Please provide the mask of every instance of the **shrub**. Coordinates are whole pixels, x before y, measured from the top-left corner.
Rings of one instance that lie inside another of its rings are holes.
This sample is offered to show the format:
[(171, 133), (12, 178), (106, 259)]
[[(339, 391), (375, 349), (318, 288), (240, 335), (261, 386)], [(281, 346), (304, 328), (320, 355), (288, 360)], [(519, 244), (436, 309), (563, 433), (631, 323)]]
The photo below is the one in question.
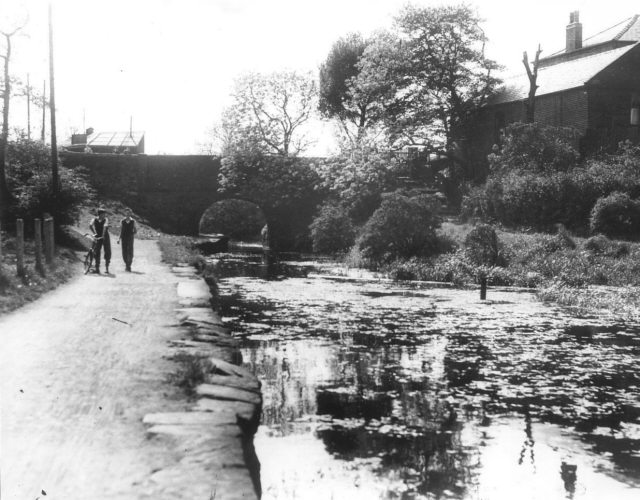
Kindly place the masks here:
[(436, 214), (435, 201), (430, 197), (426, 196), (408, 197), (399, 193), (384, 195), (382, 203), (365, 225), (357, 241), (357, 245), (361, 249), (363, 257), (374, 262), (387, 262), (399, 257), (407, 257), (434, 254), (437, 248), (437, 239), (435, 231), (440, 223)]
[(576, 147), (579, 136), (575, 129), (564, 127), (556, 127), (544, 125), (537, 123), (514, 123), (506, 126), (504, 142), (500, 152), (489, 156), (490, 169), (493, 174), (501, 174), (516, 170), (534, 173), (566, 171), (575, 166), (580, 158)]
[(491, 175), (483, 187), (472, 190), (463, 201), (463, 213), (468, 216), (479, 216), (486, 220), (495, 220), (510, 226), (530, 227), (539, 230), (550, 231), (557, 222), (575, 230), (586, 231), (590, 211), (597, 199), (625, 186), (640, 185), (640, 169), (635, 168), (639, 162), (633, 160), (635, 153), (628, 148), (618, 154), (590, 161), (586, 167), (578, 168), (578, 154), (575, 148), (576, 140), (575, 132), (569, 129), (550, 127), (534, 124), (513, 124), (507, 128), (504, 144), (500, 152), (490, 155)]
[(640, 229), (640, 202), (632, 199), (627, 193), (615, 192), (598, 200), (591, 211), (590, 228), (592, 233), (601, 233), (610, 237), (622, 239), (637, 239)]
[(603, 172), (605, 168), (601, 165), (592, 165), (587, 168), (577, 168), (569, 172), (545, 173), (541, 174), (512, 172), (497, 178), (490, 178), (484, 186), (472, 192), (463, 202), (464, 214), (469, 216), (478, 215), (485, 221), (498, 221), (508, 226), (531, 228), (542, 231), (552, 231), (558, 223), (578, 232), (586, 232), (591, 211), (598, 198), (620, 189), (631, 189), (637, 183), (640, 187), (640, 178), (636, 181), (631, 177)]
[(205, 382), (209, 373), (213, 372), (213, 364), (208, 358), (189, 354), (179, 354), (173, 357), (173, 360), (179, 363), (179, 368), (173, 373), (169, 374), (168, 380), (178, 386), (184, 389), (188, 394), (192, 394), (197, 386)]
[(380, 205), (384, 193), (393, 191), (401, 186), (400, 178), (408, 173), (408, 164), (390, 152), (382, 151), (368, 145), (362, 145), (345, 149), (342, 153), (317, 164), (316, 169), (322, 180), (322, 186), (347, 209), (351, 218), (358, 223), (365, 222)]
[(584, 249), (595, 255), (602, 255), (616, 258), (620, 258), (629, 255), (630, 251), (629, 243), (624, 242), (612, 241), (602, 234), (598, 234), (587, 239), (584, 244)]
[(469, 261), (478, 266), (493, 266), (497, 265), (499, 257), (499, 249), (498, 238), (495, 230), (492, 226), (485, 224), (479, 224), (470, 231), (465, 239), (465, 252)]
[(611, 242), (607, 237), (601, 234), (598, 234), (587, 239), (584, 244), (584, 249), (589, 251), (595, 254), (604, 254), (609, 247)]
[(200, 220), (199, 227), (200, 234), (211, 233), (221, 233), (226, 235), (233, 239), (245, 241), (253, 241), (259, 239), (261, 230), (266, 223), (266, 219), (260, 207), (255, 204), (244, 200), (231, 199), (216, 202), (205, 211)]
[(20, 218), (27, 219), (42, 217), (44, 213), (56, 214), (56, 224), (70, 224), (77, 220), (80, 206), (91, 201), (95, 194), (89, 183), (84, 170), (80, 168), (74, 170), (59, 166), (60, 190), (56, 199), (53, 194), (50, 168), (50, 150), (40, 142), (29, 140), (20, 135), (16, 140), (9, 143), (7, 155), (8, 162), (7, 171), (7, 182), (11, 196), (9, 210), (10, 219)]
[(353, 245), (355, 238), (355, 230), (352, 222), (345, 209), (339, 205), (333, 204), (326, 204), (321, 209), (317, 217), (315, 217), (310, 227), (313, 248), (314, 252), (327, 253), (337, 253), (347, 250)]
[(271, 247), (281, 250), (289, 250), (304, 249), (309, 243), (308, 228), (324, 195), (320, 185), (320, 178), (308, 159), (289, 157), (270, 156), (257, 154), (253, 155), (233, 154), (222, 159), (218, 178), (219, 182), (219, 192), (229, 198), (251, 200), (261, 207), (269, 223), (270, 239)]
[(461, 204), (461, 208), (460, 215), (466, 220), (473, 218), (479, 218), (485, 221), (495, 221), (497, 217), (504, 212), (502, 206), (503, 193), (502, 184), (499, 179), (489, 178), (483, 186), (476, 186), (470, 189), (463, 197)]
[(473, 268), (468, 264), (463, 251), (456, 251), (456, 252), (439, 255), (428, 259), (413, 258), (406, 260), (399, 260), (389, 263), (384, 269), (392, 280), (413, 280), (447, 282), (459, 285), (474, 280)]
[(35, 172), (24, 184), (17, 186), (12, 183), (10, 189), (13, 195), (13, 200), (9, 212), (13, 218), (31, 219), (41, 217), (46, 213), (54, 214), (58, 225), (73, 223), (77, 221), (82, 205), (90, 202), (94, 198), (94, 193), (83, 170), (77, 169), (72, 170), (61, 166), (59, 170), (60, 180), (60, 189), (57, 199), (53, 194), (51, 179), (48, 173)]

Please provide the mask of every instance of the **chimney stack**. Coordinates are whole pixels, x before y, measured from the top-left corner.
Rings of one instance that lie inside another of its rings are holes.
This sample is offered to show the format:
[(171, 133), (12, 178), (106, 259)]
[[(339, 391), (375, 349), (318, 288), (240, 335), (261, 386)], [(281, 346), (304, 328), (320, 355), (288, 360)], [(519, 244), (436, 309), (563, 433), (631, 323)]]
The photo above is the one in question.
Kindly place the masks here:
[(570, 52), (582, 48), (582, 25), (579, 21), (579, 11), (574, 11), (570, 13), (570, 22), (566, 28), (566, 52)]

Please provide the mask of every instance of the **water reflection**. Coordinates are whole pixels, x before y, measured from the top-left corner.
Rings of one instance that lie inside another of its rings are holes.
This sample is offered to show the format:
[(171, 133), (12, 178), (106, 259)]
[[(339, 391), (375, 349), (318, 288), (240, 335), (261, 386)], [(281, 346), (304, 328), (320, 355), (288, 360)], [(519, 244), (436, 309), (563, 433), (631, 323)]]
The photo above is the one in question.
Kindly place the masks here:
[[(217, 262), (227, 277), (220, 282), (223, 315), (243, 342), (243, 358), (263, 382), (264, 410), (256, 445), (262, 459), (264, 498), (408, 498), (633, 498), (640, 489), (640, 382), (636, 361), (640, 352), (640, 328), (636, 325), (595, 323), (543, 305), (529, 294), (494, 290), (491, 303), (479, 302), (474, 292), (372, 281), (324, 279), (310, 263), (277, 263), (276, 280), (262, 278), (253, 271), (243, 272), (242, 259), (232, 257)], [(263, 265), (259, 258), (251, 258), (250, 270)], [(293, 467), (297, 473), (286, 475), (287, 467)], [(302, 468), (296, 457), (309, 465)]]

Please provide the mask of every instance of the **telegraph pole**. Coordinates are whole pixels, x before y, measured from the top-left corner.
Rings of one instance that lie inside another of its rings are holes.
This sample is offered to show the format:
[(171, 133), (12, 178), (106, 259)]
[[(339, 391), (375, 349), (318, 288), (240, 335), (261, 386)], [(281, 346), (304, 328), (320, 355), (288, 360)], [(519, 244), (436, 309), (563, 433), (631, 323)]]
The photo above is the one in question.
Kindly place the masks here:
[(27, 94), (27, 136), (29, 141), (31, 141), (31, 115), (30, 110), (31, 98), (30, 75), (31, 74), (27, 74), (27, 90), (26, 88)]
[(54, 202), (57, 201), (59, 190), (59, 176), (58, 167), (57, 146), (56, 131), (55, 108), (54, 64), (53, 51), (53, 34), (52, 11), (51, 3), (49, 3), (48, 11), (49, 23), (49, 43), (50, 89), (50, 105), (51, 127), (51, 153), (52, 175), (52, 182)]
[(43, 144), (45, 143), (46, 125), (46, 80), (44, 80), (43, 83), (43, 95), (42, 108), (43, 112), (42, 117), (42, 123), (41, 140)]

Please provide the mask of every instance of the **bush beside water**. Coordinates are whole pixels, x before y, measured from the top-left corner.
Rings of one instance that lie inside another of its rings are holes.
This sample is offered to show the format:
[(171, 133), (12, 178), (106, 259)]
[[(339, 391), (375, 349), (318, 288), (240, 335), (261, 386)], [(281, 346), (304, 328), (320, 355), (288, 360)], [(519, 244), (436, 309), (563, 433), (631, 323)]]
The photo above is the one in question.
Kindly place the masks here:
[(427, 256), (436, 253), (438, 246), (436, 234), (436, 229), (440, 224), (436, 211), (436, 203), (434, 199), (424, 195), (412, 197), (397, 192), (384, 195), (381, 205), (366, 223), (359, 234), (356, 244), (361, 251), (364, 258), (373, 262), (382, 263), (389, 262), (398, 258), (408, 258), (414, 256)]
[(322, 206), (318, 215), (314, 219), (310, 227), (313, 249), (314, 252), (333, 254), (347, 251), (353, 245), (355, 238), (355, 229), (353, 223), (346, 210), (340, 205), (334, 203), (330, 203)]
[(631, 239), (637, 239), (640, 234), (640, 202), (632, 199), (628, 194), (620, 192), (615, 192), (598, 200), (591, 211), (590, 226), (591, 233), (600, 233), (613, 238), (630, 240)]
[[(589, 285), (640, 286), (640, 244), (611, 241), (603, 235), (586, 239), (572, 239), (560, 234), (552, 235), (536, 233), (528, 234), (498, 230), (499, 258), (488, 274), (489, 284), (496, 286), (544, 287), (551, 283), (559, 283), (564, 286), (581, 287)], [(409, 280), (442, 281), (456, 284), (475, 283), (481, 266), (470, 258), (463, 245), (464, 236), (460, 235), (456, 242), (458, 247), (456, 251), (424, 258), (397, 259), (386, 264), (383, 269), (392, 279)], [(465, 224), (467, 232), (471, 230), (471, 226)], [(441, 232), (446, 233), (451, 223)]]

